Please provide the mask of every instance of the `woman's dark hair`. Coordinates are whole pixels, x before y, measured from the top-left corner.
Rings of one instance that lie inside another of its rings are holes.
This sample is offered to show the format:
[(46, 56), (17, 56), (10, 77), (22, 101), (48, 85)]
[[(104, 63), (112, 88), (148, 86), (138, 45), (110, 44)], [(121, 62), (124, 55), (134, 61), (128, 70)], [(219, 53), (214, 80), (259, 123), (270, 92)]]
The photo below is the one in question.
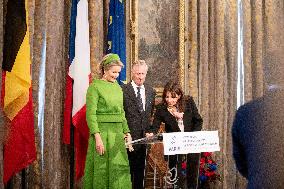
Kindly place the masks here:
[(177, 102), (177, 107), (180, 112), (184, 112), (185, 106), (185, 101), (184, 103), (185, 97), (181, 87), (179, 83), (171, 81), (167, 83), (164, 88), (162, 98), (162, 102), (166, 105), (167, 105), (166, 98), (167, 93), (170, 92), (172, 97), (176, 97), (176, 95), (179, 95), (180, 97), (178, 101)]

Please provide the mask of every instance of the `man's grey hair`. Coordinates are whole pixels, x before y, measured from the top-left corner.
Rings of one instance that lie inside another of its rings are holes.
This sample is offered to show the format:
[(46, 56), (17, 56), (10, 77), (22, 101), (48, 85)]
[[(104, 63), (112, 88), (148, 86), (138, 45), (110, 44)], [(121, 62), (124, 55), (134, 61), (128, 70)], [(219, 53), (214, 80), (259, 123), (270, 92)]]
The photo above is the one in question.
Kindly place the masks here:
[(148, 71), (148, 66), (145, 61), (146, 60), (137, 60), (133, 62), (132, 67), (132, 71), (134, 68), (134, 67), (138, 66), (137, 67), (141, 66), (145, 66), (146, 67), (146, 71)]

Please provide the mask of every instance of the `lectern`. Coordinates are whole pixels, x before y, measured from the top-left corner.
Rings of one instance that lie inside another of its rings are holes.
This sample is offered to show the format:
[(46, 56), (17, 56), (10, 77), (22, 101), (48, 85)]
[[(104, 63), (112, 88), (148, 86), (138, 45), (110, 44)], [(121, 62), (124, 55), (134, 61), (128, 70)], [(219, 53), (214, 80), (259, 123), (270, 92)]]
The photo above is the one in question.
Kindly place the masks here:
[[(146, 144), (147, 148), (147, 156), (145, 164), (145, 170), (144, 185), (146, 189), (158, 189), (162, 188), (164, 189), (168, 188), (181, 189), (188, 189), (188, 179), (189, 174), (195, 174), (196, 178), (194, 182), (196, 182), (196, 187), (198, 184), (198, 176), (199, 158), (199, 154), (179, 154), (173, 155), (167, 156), (169, 155), (164, 155), (163, 142), (163, 138), (162, 134), (158, 134), (154, 136), (147, 138), (142, 138), (131, 142), (132, 145)], [(188, 159), (190, 155), (193, 156), (197, 156), (197, 160), (195, 166), (198, 166), (194, 169), (198, 172), (192, 173), (188, 172), (192, 170), (188, 166)]]

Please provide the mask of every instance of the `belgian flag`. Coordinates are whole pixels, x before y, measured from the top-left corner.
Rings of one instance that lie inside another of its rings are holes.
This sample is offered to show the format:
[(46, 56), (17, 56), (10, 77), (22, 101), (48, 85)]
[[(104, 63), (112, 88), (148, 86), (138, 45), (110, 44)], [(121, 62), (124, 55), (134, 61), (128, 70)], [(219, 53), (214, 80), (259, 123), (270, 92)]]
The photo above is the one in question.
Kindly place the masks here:
[(8, 0), (5, 28), (3, 56), (2, 73), (2, 88), (1, 103), (4, 113), (8, 118), (9, 121), (8, 126), (8, 135), (4, 145), (4, 175), (3, 180), (5, 184), (14, 175), (26, 167), (36, 159), (36, 154), (34, 128), (34, 119), (32, 101), (31, 72), (31, 63), (29, 37), (27, 1), (24, 0)]

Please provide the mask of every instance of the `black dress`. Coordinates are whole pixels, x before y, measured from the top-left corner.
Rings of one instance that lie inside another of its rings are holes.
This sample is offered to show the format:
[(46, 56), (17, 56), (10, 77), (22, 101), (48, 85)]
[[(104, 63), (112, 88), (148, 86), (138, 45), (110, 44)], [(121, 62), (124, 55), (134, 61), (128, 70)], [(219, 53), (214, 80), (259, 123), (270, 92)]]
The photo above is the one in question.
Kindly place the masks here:
[[(199, 161), (200, 154), (188, 154), (186, 155), (179, 155), (167, 156), (166, 159), (169, 163), (169, 168), (170, 170), (177, 165), (177, 175), (179, 182), (186, 179), (186, 183), (178, 183), (183, 185), (183, 188), (197, 188), (198, 179)], [(184, 132), (200, 131), (202, 129), (202, 125), (203, 121), (199, 113), (195, 103), (192, 97), (188, 97), (185, 101), (185, 106), (183, 118)], [(162, 103), (156, 106), (156, 111), (154, 115), (153, 125), (151, 129), (156, 133), (162, 122), (165, 123), (165, 130), (167, 133), (172, 132), (181, 132), (176, 119), (168, 110), (166, 105)], [(182, 170), (182, 162), (186, 161), (186, 173), (178, 170)], [(174, 170), (171, 175), (173, 176), (176, 174)], [(185, 178), (181, 175), (186, 175)], [(170, 179), (173, 180), (173, 178)]]

